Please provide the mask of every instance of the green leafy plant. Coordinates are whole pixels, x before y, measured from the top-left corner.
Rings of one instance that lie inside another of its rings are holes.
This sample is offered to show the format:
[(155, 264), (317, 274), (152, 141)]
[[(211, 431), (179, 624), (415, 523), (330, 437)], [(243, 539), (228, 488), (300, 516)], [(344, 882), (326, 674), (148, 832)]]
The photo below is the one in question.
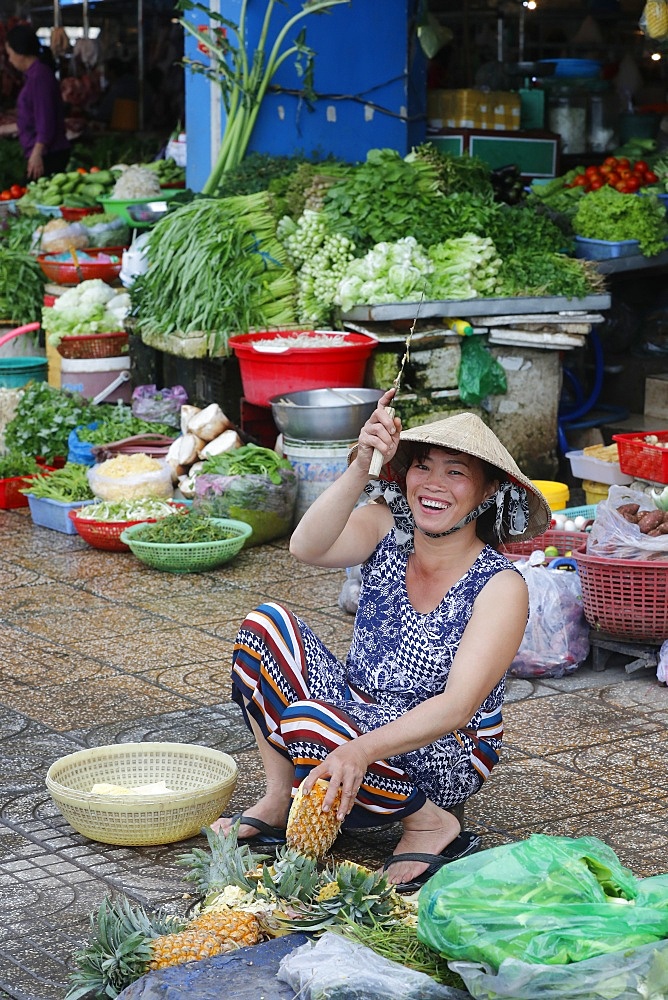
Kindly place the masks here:
[(297, 72), (302, 77), (307, 98), (313, 96), (312, 83), (314, 51), (307, 47), (303, 28), (292, 42), (287, 41), (289, 34), (308, 15), (324, 12), (349, 0), (305, 0), (301, 10), (285, 21), (272, 39), (270, 34), (272, 17), (277, 0), (267, 0), (259, 40), (252, 48), (246, 34), (247, 28), (246, 19), (249, 0), (242, 0), (238, 25), (201, 3), (181, 0), (180, 7), (182, 11), (198, 10), (208, 21), (210, 26), (194, 26), (186, 17), (179, 20), (183, 28), (198, 40), (198, 48), (210, 61), (206, 64), (198, 60), (183, 60), (193, 72), (200, 73), (219, 85), (226, 114), (225, 129), (217, 161), (203, 189), (204, 194), (215, 193), (224, 173), (237, 166), (244, 158), (262, 102), (277, 71), (293, 55), (296, 59)]
[(653, 256), (667, 249), (668, 225), (663, 204), (655, 197), (633, 194), (622, 194), (607, 185), (598, 190), (592, 191), (580, 201), (573, 220), (573, 226), (577, 235), (590, 239), (613, 241), (638, 240), (640, 251), (646, 256)]
[(19, 401), (14, 417), (6, 427), (5, 442), (8, 449), (44, 458), (48, 463), (57, 456), (66, 456), (68, 451), (68, 438), (71, 431), (77, 426), (97, 419), (100, 411), (81, 395), (52, 387), (45, 382), (33, 382), (26, 387)]

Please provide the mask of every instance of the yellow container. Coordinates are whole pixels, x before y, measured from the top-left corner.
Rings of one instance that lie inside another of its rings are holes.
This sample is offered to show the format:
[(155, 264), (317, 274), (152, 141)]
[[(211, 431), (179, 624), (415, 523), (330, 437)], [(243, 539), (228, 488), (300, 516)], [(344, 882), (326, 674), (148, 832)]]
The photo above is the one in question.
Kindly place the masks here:
[(596, 504), (603, 500), (607, 499), (610, 486), (604, 483), (583, 479), (582, 483), (586, 498), (587, 504)]
[(552, 511), (560, 511), (566, 508), (570, 495), (568, 485), (554, 481), (538, 481), (532, 480), (534, 486), (542, 493), (549, 505)]

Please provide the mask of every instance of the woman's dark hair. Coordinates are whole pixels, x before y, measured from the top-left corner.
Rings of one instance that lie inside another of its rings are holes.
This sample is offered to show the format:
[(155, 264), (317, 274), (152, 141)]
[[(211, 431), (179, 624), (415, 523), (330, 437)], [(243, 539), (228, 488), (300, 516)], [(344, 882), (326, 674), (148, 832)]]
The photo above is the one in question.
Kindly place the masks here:
[[(476, 520), (476, 534), (480, 540), (494, 548), (498, 548), (506, 538), (499, 539), (495, 532), (496, 506), (494, 505), (480, 515)], [(404, 442), (407, 446), (407, 469), (411, 466), (415, 460), (420, 461), (427, 457), (432, 447), (440, 447), (424, 442)], [(506, 473), (482, 459), (478, 459), (482, 464), (486, 482), (498, 481), (499, 485), (508, 478)], [(502, 526), (507, 530), (507, 523)], [(452, 449), (442, 449), (448, 451)]]
[(42, 47), (38, 37), (34, 30), (28, 25), (19, 24), (8, 31), (6, 38), (6, 42), (18, 55), (39, 57), (42, 52)]

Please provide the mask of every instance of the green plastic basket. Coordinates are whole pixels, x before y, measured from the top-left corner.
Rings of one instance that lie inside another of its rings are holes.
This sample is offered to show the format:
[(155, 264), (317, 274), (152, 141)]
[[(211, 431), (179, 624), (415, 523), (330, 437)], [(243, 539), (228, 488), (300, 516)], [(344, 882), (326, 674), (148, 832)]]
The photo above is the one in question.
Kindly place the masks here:
[(225, 530), (229, 537), (223, 539), (209, 542), (183, 543), (164, 543), (141, 541), (141, 534), (154, 525), (140, 523), (125, 529), (120, 536), (120, 540), (126, 544), (137, 558), (152, 568), (173, 573), (188, 573), (203, 572), (213, 569), (230, 561), (239, 553), (252, 533), (252, 528), (244, 522), (230, 519), (209, 518), (210, 522)]
[(159, 194), (133, 199), (120, 200), (109, 197), (100, 197), (98, 200), (103, 207), (105, 212), (118, 216), (126, 222), (131, 228), (147, 228), (155, 223), (167, 211), (157, 207), (161, 203), (168, 202), (183, 192), (177, 189), (161, 190)]

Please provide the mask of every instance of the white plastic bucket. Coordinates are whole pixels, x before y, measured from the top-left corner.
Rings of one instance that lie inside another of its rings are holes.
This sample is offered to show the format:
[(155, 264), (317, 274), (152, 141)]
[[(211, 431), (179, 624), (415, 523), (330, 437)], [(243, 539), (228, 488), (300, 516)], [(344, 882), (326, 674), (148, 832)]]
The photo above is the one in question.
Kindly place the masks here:
[(297, 497), (295, 511), (295, 523), (299, 522), (304, 513), (321, 493), (344, 472), (347, 466), (347, 457), (350, 449), (356, 442), (341, 441), (305, 442), (283, 437), (283, 452), (294, 468), (298, 481)]
[(99, 402), (115, 402), (121, 400), (125, 403), (130, 403), (132, 391), (130, 380), (130, 358), (126, 356), (98, 359), (72, 359), (62, 358), (60, 364), (61, 388), (78, 392)]

